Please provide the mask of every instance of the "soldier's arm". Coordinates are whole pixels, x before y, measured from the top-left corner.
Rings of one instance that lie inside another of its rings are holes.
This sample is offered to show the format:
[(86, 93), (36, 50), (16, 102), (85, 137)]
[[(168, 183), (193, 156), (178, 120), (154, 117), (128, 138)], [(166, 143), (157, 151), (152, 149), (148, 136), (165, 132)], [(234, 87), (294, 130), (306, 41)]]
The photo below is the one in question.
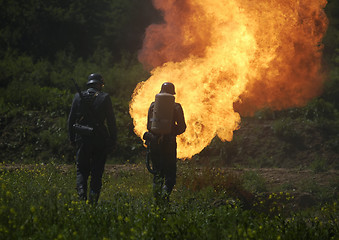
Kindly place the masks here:
[(186, 125), (183, 111), (182, 106), (178, 103), (176, 103), (175, 110), (175, 134), (178, 135), (182, 134), (186, 129)]

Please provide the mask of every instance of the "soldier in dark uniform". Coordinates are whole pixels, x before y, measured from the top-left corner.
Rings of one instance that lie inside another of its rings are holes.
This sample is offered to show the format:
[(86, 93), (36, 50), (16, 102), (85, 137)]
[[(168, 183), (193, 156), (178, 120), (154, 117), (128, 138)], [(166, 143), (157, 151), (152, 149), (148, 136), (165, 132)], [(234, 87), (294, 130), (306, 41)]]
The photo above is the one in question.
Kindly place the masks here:
[[(176, 172), (177, 168), (176, 164), (177, 160), (177, 149), (176, 136), (182, 134), (186, 129), (186, 125), (183, 110), (181, 104), (177, 103), (174, 103), (173, 121), (171, 130), (170, 134), (162, 135), (158, 135), (152, 132), (151, 127), (152, 123), (152, 119), (155, 103), (156, 102), (152, 102), (149, 108), (148, 113), (148, 117), (147, 128), (149, 132), (153, 134), (152, 140), (150, 143), (150, 154), (152, 161), (153, 165), (153, 169), (155, 172), (153, 179), (153, 190), (154, 196), (157, 202), (161, 201), (161, 199), (168, 203), (169, 197), (176, 182)], [(175, 88), (173, 84), (168, 82), (162, 84), (160, 93), (167, 93), (175, 95)]]
[[(69, 139), (72, 145), (77, 147), (76, 162), (77, 171), (76, 182), (79, 199), (83, 200), (87, 200), (87, 184), (89, 176), (91, 176), (89, 198), (90, 203), (96, 203), (99, 197), (102, 185), (102, 177), (108, 152), (115, 148), (117, 131), (116, 126), (116, 122), (111, 100), (109, 95), (101, 91), (104, 84), (103, 77), (99, 74), (94, 73), (89, 75), (87, 85), (88, 87), (87, 91), (83, 91), (81, 97), (78, 92), (74, 98), (68, 120)], [(76, 123), (85, 126), (93, 128), (93, 132), (89, 133), (80, 132), (72, 126)]]

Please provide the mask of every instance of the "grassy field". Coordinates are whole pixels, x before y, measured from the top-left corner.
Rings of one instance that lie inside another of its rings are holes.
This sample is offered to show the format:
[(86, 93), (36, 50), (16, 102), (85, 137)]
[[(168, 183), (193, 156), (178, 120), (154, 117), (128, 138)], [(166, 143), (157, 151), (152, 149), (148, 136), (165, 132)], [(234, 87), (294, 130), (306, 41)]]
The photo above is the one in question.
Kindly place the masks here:
[[(106, 167), (103, 181), (103, 190), (98, 204), (94, 206), (77, 200), (75, 188), (75, 169), (73, 165), (26, 165), (0, 164), (0, 239), (318, 239), (339, 239), (339, 220), (337, 208), (337, 191), (335, 187), (327, 188), (326, 197), (322, 196), (318, 202), (309, 207), (302, 207), (302, 202), (298, 204), (298, 193), (293, 190), (287, 191), (268, 185), (260, 175), (253, 171), (239, 174), (229, 170), (209, 168), (197, 168), (192, 164), (180, 163), (178, 170), (178, 180), (169, 205), (161, 206), (155, 205), (152, 197), (151, 176), (142, 164), (111, 165)], [(318, 190), (317, 194), (324, 193)]]

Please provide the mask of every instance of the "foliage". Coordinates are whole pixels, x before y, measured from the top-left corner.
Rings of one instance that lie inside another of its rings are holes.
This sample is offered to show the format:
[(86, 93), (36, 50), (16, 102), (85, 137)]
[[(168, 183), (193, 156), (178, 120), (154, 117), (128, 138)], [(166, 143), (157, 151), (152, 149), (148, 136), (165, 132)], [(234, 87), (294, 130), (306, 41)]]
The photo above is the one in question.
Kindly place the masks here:
[(325, 159), (319, 157), (317, 158), (312, 162), (310, 166), (312, 170), (316, 173), (322, 172), (326, 172), (328, 169), (328, 167)]
[(0, 8), (2, 13), (0, 19), (0, 56), (3, 56), (5, 49), (17, 49), (21, 52), (27, 53), (35, 59), (45, 58), (52, 59), (55, 57), (55, 53), (64, 50), (77, 57), (90, 57), (98, 46), (102, 48), (107, 48), (109, 52), (113, 52), (116, 59), (120, 58), (121, 49), (134, 52), (140, 49), (142, 41), (141, 37), (146, 27), (152, 22), (159, 18), (157, 13), (152, 6), (150, 0), (107, 0), (85, 1), (78, 0), (70, 1), (38, 0), (32, 0), (26, 1), (21, 0), (17, 1), (0, 1)]
[(134, 127), (133, 122), (129, 114), (129, 107), (128, 102), (121, 101), (120, 99), (114, 98), (113, 101), (113, 107), (115, 111), (116, 121), (118, 132), (118, 147), (114, 155), (118, 160), (120, 162), (135, 162), (137, 158), (139, 158), (141, 153), (144, 149), (142, 142), (134, 133)]
[(264, 120), (274, 120), (276, 118), (275, 113), (274, 111), (269, 108), (264, 108), (260, 110), (255, 113), (255, 117), (261, 120), (261, 119)]
[(243, 177), (244, 181), (244, 186), (248, 191), (253, 192), (265, 192), (267, 191), (267, 187), (265, 181), (265, 179), (253, 171), (249, 171), (245, 173)]
[(38, 110), (42, 111), (53, 112), (60, 115), (67, 113), (69, 110), (70, 103), (72, 100), (72, 96), (68, 90), (60, 90), (56, 88), (40, 87), (40, 86), (27, 83), (12, 82), (3, 96), (2, 96), (4, 103), (11, 104), (15, 106), (19, 106), (31, 110)]
[(334, 0), (328, 0), (328, 2), (325, 9), (326, 14), (329, 20), (329, 27), (325, 37), (323, 41), (324, 43), (324, 47), (325, 59), (328, 59), (328, 61), (332, 61), (335, 60), (339, 53), (335, 51), (338, 47), (339, 37), (338, 39), (339, 33), (339, 19), (338, 17), (339, 5), (338, 1)]
[(136, 59), (135, 54), (122, 53), (122, 57), (121, 61), (114, 64), (113, 59), (113, 54), (106, 49), (97, 49), (89, 60), (85, 60), (82, 58), (75, 58), (65, 51), (58, 52), (54, 61), (46, 59), (41, 59), (35, 62), (32, 57), (8, 51), (4, 58), (0, 60), (0, 69), (4, 72), (0, 77), (0, 87), (3, 86), (5, 90), (10, 91), (15, 94), (16, 88), (21, 89), (34, 85), (42, 87), (46, 87), (57, 88), (61, 90), (76, 92), (71, 78), (76, 80), (82, 89), (86, 88), (87, 76), (91, 73), (98, 72), (103, 75), (105, 82), (105, 91), (114, 96), (122, 99), (128, 102), (137, 83), (146, 79), (150, 75), (143, 68), (141, 64)]
[(286, 141), (293, 142), (299, 141), (300, 135), (295, 128), (293, 124), (295, 123), (289, 118), (284, 118), (278, 120), (273, 123), (273, 131), (277, 136)]
[[(336, 239), (338, 235), (338, 215), (337, 202), (331, 202), (315, 208), (311, 211), (298, 211), (290, 212), (286, 215), (280, 214), (286, 211), (286, 205), (294, 198), (288, 193), (272, 193), (265, 197), (258, 197), (251, 209), (247, 210), (242, 207), (241, 203), (219, 193), (188, 190), (179, 185), (178, 192), (173, 192), (172, 203), (166, 207), (153, 204), (151, 193), (150, 177), (144, 173), (135, 171), (113, 173), (104, 175), (104, 186), (101, 199), (97, 205), (90, 205), (86, 202), (78, 202), (73, 185), (75, 171), (64, 165), (47, 164), (49, 165), (30, 165), (19, 167), (12, 165), (1, 166), (0, 177), (1, 181), (0, 196), (0, 239), (18, 239), (22, 238), (41, 239), (318, 239)], [(214, 198), (226, 197), (221, 204), (214, 201)]]
[(315, 99), (310, 102), (304, 109), (305, 115), (306, 118), (315, 121), (321, 121), (324, 119), (334, 119), (337, 115), (338, 117), (338, 113), (334, 106), (330, 103), (320, 98), (319, 99)]
[[(335, 62), (335, 66), (337, 67), (333, 67), (329, 74), (328, 81), (325, 82), (323, 97), (326, 101), (331, 103), (332, 104), (337, 108), (335, 109), (339, 109), (339, 100), (338, 102), (339, 94), (339, 67), (336, 66), (339, 66), (339, 47), (336, 51), (337, 55)], [(339, 37), (339, 31), (338, 33), (338, 39)]]
[(243, 185), (243, 179), (235, 174), (225, 174), (224, 170), (217, 168), (205, 168), (201, 170), (193, 169), (187, 170), (185, 175), (183, 177), (183, 186), (193, 191), (199, 191), (207, 189), (210, 189), (215, 192), (220, 193), (224, 193), (233, 198), (241, 200), (243, 204), (247, 207), (251, 205), (254, 197), (253, 194), (246, 190)]

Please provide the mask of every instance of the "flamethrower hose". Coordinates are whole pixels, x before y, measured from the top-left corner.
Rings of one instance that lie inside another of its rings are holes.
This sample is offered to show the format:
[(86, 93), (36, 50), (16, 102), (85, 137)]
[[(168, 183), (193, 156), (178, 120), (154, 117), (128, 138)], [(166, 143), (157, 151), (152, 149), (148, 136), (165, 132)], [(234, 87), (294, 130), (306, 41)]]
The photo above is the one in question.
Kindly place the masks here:
[(146, 156), (146, 167), (149, 172), (154, 175), (155, 173), (156, 175), (156, 171), (150, 166), (151, 158), (150, 150), (148, 148)]

